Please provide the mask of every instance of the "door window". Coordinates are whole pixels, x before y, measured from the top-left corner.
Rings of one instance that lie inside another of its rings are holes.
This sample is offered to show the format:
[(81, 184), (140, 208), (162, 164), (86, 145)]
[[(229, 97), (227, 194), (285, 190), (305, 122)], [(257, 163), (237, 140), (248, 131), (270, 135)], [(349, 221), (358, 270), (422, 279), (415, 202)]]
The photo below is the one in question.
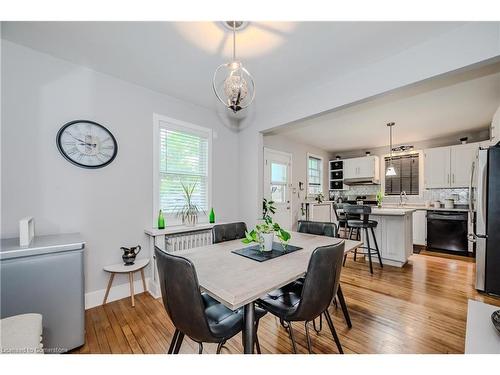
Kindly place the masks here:
[(279, 203), (284, 203), (286, 199), (286, 193), (287, 169), (287, 165), (285, 164), (275, 162), (271, 162), (271, 186), (270, 184), (271, 192), (271, 198), (274, 202)]

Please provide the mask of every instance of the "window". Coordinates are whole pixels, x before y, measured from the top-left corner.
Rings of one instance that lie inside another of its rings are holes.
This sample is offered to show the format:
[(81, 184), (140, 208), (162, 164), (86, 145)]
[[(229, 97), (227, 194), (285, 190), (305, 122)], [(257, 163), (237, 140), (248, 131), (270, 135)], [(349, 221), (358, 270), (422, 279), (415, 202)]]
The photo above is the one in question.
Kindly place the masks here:
[[(405, 191), (407, 195), (419, 195), (419, 153), (400, 156), (393, 156), (393, 165), (396, 172), (396, 176), (385, 176), (385, 195), (398, 195), (403, 191)], [(385, 165), (384, 174), (390, 164), (390, 157), (385, 157)]]
[(308, 179), (307, 180), (307, 191), (308, 195), (316, 195), (323, 191), (322, 186), (322, 167), (323, 161), (321, 157), (314, 156), (312, 155), (308, 155), (308, 162), (307, 169), (308, 167), (307, 175)]
[(284, 203), (286, 199), (287, 169), (288, 166), (285, 164), (275, 162), (271, 162), (271, 200), (277, 203)]
[[(192, 199), (194, 204), (206, 212), (210, 209), (211, 201), (210, 173), (211, 169), (211, 130), (165, 118), (156, 115), (156, 127), (155, 138), (157, 159), (155, 185), (155, 218), (160, 208), (170, 219), (170, 224), (181, 224), (175, 218), (177, 210), (184, 204), (183, 184), (188, 185), (196, 184)], [(203, 221), (203, 214), (198, 218)]]

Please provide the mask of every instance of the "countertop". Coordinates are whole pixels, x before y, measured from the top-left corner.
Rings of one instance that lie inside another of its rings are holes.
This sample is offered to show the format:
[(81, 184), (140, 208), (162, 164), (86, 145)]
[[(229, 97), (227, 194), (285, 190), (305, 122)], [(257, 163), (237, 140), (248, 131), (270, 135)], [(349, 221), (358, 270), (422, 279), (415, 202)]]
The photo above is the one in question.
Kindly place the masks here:
[(32, 241), (28, 246), (19, 246), (19, 238), (2, 239), (0, 243), (0, 259), (2, 260), (51, 253), (76, 250), (80, 250), (85, 247), (85, 243), (79, 233), (73, 233), (69, 234), (61, 234), (49, 235), (35, 236)]
[(466, 328), (465, 354), (500, 354), (500, 333), (496, 331), (491, 320), (491, 314), (495, 311), (500, 309), (499, 307), (468, 299), (467, 325)]
[(413, 208), (403, 207), (396, 207), (392, 208), (386, 207), (379, 208), (375, 206), (372, 210), (371, 215), (388, 216), (403, 216), (412, 213), (416, 211), (417, 210)]
[(382, 208), (397, 209), (401, 208), (408, 209), (418, 210), (435, 211), (446, 211), (463, 212), (467, 212), (470, 210), (467, 208), (446, 208), (442, 207), (438, 208), (430, 207), (426, 207), (422, 205), (418, 205), (406, 204), (402, 206), (394, 205), (382, 205)]

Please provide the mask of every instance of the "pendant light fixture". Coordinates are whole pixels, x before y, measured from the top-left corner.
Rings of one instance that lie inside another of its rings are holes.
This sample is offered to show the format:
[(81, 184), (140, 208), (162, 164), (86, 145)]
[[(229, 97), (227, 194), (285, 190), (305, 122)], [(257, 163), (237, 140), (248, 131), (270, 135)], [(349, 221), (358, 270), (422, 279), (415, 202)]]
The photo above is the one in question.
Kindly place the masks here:
[(393, 164), (392, 155), (393, 151), (392, 142), (392, 127), (396, 124), (393, 122), (391, 122), (386, 125), (389, 127), (390, 131), (390, 162), (389, 166), (386, 171), (386, 176), (396, 176), (396, 172), (394, 167)]
[[(233, 35), (233, 49), (232, 62), (221, 64), (215, 71), (212, 84), (214, 92), (219, 101), (235, 113), (249, 106), (253, 101), (255, 97), (255, 86), (254, 79), (248, 71), (236, 57), (236, 30), (244, 27), (247, 23), (240, 21), (229, 21), (225, 24), (232, 29)], [(224, 71), (225, 80), (219, 79)]]

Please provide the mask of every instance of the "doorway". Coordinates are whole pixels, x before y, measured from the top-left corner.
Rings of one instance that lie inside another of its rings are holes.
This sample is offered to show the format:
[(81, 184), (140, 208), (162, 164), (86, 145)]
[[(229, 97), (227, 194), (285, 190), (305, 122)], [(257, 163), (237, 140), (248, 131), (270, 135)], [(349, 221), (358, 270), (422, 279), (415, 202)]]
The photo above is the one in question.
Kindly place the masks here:
[(290, 189), (291, 183), (292, 155), (287, 153), (270, 149), (265, 147), (264, 150), (264, 198), (275, 201), (276, 212), (273, 216), (274, 221), (286, 230), (292, 230), (291, 193)]

